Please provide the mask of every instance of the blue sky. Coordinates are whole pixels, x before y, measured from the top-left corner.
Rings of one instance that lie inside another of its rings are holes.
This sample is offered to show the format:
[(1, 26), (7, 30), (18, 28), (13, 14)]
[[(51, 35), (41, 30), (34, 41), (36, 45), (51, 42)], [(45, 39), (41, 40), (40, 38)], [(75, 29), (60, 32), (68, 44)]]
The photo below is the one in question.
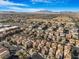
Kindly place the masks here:
[(23, 12), (32, 12), (36, 11), (43, 10), (56, 11), (54, 12), (61, 11), (79, 11), (79, 0), (0, 0), (0, 11), (10, 11)]

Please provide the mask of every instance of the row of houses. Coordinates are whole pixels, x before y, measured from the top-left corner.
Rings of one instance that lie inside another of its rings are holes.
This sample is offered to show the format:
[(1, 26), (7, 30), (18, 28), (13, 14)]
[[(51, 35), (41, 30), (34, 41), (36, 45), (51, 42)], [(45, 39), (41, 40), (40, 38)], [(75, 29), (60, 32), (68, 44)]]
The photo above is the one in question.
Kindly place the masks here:
[(12, 45), (14, 46), (10, 45), (10, 43), (6, 41), (6, 38), (13, 35), (14, 34), (18, 33), (22, 31), (22, 28), (18, 27), (20, 26), (16, 26), (6, 25), (0, 24), (0, 59), (9, 59), (7, 58), (11, 57), (12, 54), (18, 49), (20, 48), (17, 48), (17, 46)]
[(0, 25), (0, 38), (3, 38), (11, 34), (21, 31), (20, 27), (18, 26), (5, 25)]

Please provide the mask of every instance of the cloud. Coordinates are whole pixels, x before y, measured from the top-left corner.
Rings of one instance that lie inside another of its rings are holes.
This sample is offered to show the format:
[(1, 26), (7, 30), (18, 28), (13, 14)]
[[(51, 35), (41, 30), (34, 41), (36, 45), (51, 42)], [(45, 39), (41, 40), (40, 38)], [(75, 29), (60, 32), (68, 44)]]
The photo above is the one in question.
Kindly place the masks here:
[(4, 9), (0, 9), (0, 11), (10, 11), (23, 12), (33, 12), (41, 10), (45, 10), (46, 9), (38, 8), (27, 8), (14, 6), (10, 7), (12, 6), (6, 6), (6, 8)]
[(26, 8), (30, 6), (26, 4), (16, 3), (12, 2), (8, 0), (0, 0), (0, 11), (14, 11), (21, 12), (30, 11), (28, 12), (32, 11), (36, 11), (37, 9), (30, 8)]
[(15, 3), (11, 2), (7, 0), (0, 0), (0, 6), (29, 6), (25, 4)]
[(32, 0), (32, 2), (47, 2), (49, 0)]
[(27, 8), (15, 7), (9, 7), (10, 10), (13, 10), (18, 12), (22, 11), (20, 12), (32, 12), (40, 10), (44, 10), (45, 9), (37, 8), (38, 9), (34, 8)]
[(52, 1), (46, 0), (32, 0), (33, 3), (40, 2), (46, 3), (50, 3)]
[[(10, 11), (23, 12), (32, 12), (40, 10), (44, 10), (45, 9), (37, 8), (28, 8), (29, 5), (25, 4), (23, 4), (11, 2), (8, 0), (0, 0), (0, 9), (1, 7), (0, 11)], [(20, 7), (23, 6), (25, 7)]]
[(33, 3), (41, 2), (44, 3), (64, 3), (70, 1), (68, 0), (32, 0)]

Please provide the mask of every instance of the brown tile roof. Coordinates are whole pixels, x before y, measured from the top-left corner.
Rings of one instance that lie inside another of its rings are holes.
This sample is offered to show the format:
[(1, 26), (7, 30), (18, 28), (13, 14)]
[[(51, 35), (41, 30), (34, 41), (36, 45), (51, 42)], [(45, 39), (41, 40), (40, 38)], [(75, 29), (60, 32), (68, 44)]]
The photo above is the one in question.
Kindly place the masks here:
[(0, 55), (7, 51), (8, 51), (8, 49), (4, 47), (0, 46)]

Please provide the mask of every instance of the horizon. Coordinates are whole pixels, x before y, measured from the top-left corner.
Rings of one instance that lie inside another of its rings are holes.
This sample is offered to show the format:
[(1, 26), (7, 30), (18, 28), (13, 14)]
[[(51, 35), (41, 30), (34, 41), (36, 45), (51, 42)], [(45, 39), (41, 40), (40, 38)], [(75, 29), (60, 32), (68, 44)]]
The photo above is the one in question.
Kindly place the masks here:
[(7, 12), (18, 13), (27, 13), (34, 12), (32, 13), (37, 12), (46, 12), (51, 13), (49, 12), (54, 13), (63, 13), (64, 12), (75, 13), (79, 12), (79, 11), (52, 11), (48, 10), (48, 11), (43, 10), (33, 11), (10, 11), (4, 10), (6, 11), (0, 11), (0, 13)]
[(78, 8), (79, 4), (79, 1), (77, 0), (26, 0), (28, 1), (22, 0), (0, 0), (0, 11), (8, 11), (21, 12), (34, 12), (42, 10), (46, 10), (54, 12), (60, 12), (64, 11), (73, 12), (79, 12), (79, 6)]

